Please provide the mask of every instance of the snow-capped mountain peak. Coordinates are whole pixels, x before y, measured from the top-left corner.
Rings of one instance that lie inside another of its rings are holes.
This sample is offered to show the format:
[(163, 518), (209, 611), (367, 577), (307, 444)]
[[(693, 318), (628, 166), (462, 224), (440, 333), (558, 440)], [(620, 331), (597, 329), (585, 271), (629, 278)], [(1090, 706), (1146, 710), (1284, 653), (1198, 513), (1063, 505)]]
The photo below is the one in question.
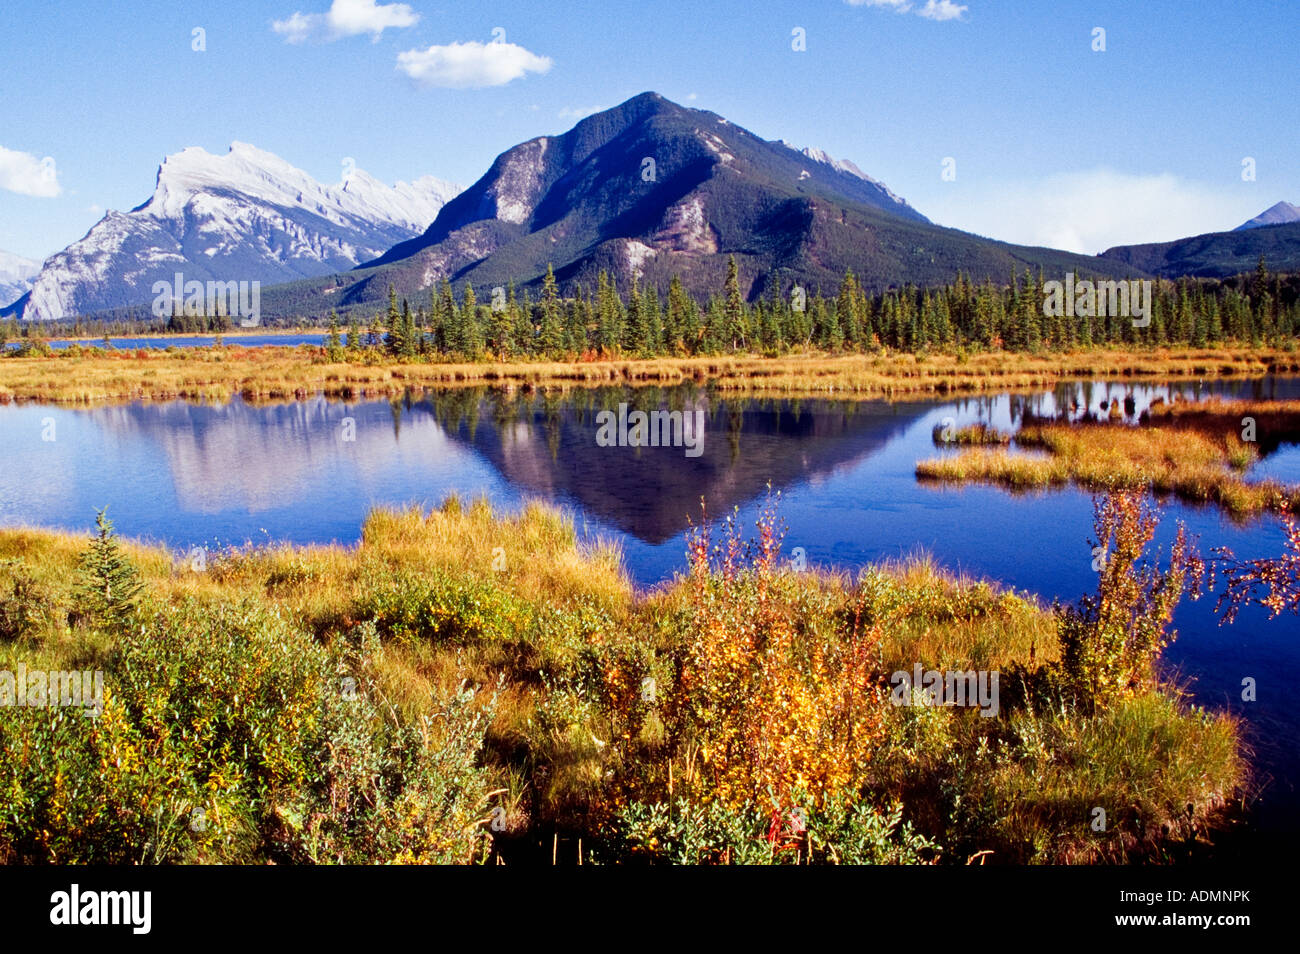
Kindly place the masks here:
[(30, 291), (13, 307), (24, 319), (45, 320), (151, 302), (153, 281), (171, 281), (177, 271), (190, 280), (282, 282), (347, 270), (424, 231), (459, 187), (430, 176), (389, 186), (350, 165), (344, 182), (327, 186), (276, 155), (244, 142), (234, 142), (225, 154), (215, 155), (200, 147), (189, 147), (165, 158), (159, 167), (153, 196), (126, 214), (110, 211), (82, 239), (50, 258), (36, 275)]
[(1300, 221), (1300, 207), (1285, 201), (1279, 201), (1259, 215), (1238, 226), (1234, 231), (1239, 231), (1271, 225), (1286, 224)]
[(31, 288), (31, 279), (40, 271), (40, 263), (11, 253), (0, 250), (0, 308), (16, 300)]
[(0, 250), (0, 281), (12, 281), (30, 278), (40, 270), (41, 263), (15, 254)]

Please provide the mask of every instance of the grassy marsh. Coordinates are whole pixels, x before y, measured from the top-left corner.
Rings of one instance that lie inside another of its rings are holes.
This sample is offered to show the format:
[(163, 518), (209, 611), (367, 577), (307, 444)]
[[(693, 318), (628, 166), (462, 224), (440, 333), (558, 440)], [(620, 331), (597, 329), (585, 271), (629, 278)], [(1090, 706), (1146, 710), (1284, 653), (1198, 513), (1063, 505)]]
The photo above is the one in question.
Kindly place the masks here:
[(372, 350), (346, 362), (329, 362), (322, 347), (229, 347), (105, 352), (97, 348), (72, 348), (47, 355), (9, 356), (0, 359), (0, 403), (34, 401), (78, 405), (136, 400), (198, 400), (224, 402), (236, 394), (255, 401), (282, 401), (322, 394), (348, 398), (399, 394), (409, 390), (474, 385), (560, 389), (618, 384), (672, 384), (691, 380), (723, 391), (780, 396), (846, 395), (860, 397), (962, 394), (1025, 389), (1077, 378), (1185, 378), (1251, 376), (1300, 371), (1300, 354), (1282, 349), (1227, 347), (1210, 349), (1102, 350), (1035, 354), (1003, 352), (910, 354), (896, 353), (840, 355), (814, 352), (770, 358), (754, 355), (626, 360), (429, 363), (395, 360)]
[[(1071, 484), (1096, 492), (1117, 487), (1148, 490), (1195, 503), (1215, 504), (1238, 518), (1300, 506), (1300, 488), (1271, 480), (1248, 481), (1246, 472), (1260, 458), (1260, 450), (1300, 436), (1300, 402), (1219, 401), (1155, 403), (1139, 425), (1131, 425), (1120, 420), (1037, 423), (1026, 423), (1013, 438), (1018, 447), (1045, 451), (1042, 455), (1017, 454), (1005, 449), (974, 448), (952, 455), (918, 462), (915, 473), (923, 479), (954, 483), (987, 482), (1022, 490)], [(963, 430), (966, 439), (954, 443), (1006, 445), (1013, 437), (978, 427)], [(1254, 421), (1252, 433), (1245, 430), (1246, 418)]]
[[(656, 862), (964, 862), (1088, 862), (1177, 857), (1199, 845), (1246, 778), (1237, 726), (1229, 716), (1189, 707), (1170, 686), (1150, 684), (1089, 712), (1036, 702), (1031, 674), (1058, 664), (1057, 621), (1051, 609), (988, 582), (955, 577), (924, 559), (878, 566), (859, 574), (791, 571), (777, 556), (769, 528), (760, 527), (760, 555), (753, 563), (715, 562), (698, 548), (692, 573), (645, 593), (633, 589), (614, 546), (580, 546), (569, 518), (537, 504), (513, 515), (452, 497), (438, 510), (377, 510), (355, 548), (282, 546), (212, 556), (201, 572), (163, 549), (124, 545), (145, 586), (134, 625), (119, 630), (81, 617), (74, 582), (85, 538), (31, 529), (0, 529), (0, 595), (32, 612), (5, 615), (0, 667), (105, 669), (106, 709), (88, 732), (60, 710), (0, 709), (0, 856), (10, 861), (382, 862), (561, 861)], [(1002, 714), (987, 719), (971, 708), (888, 705), (890, 672), (924, 668), (1002, 671)], [(801, 805), (803, 826), (788, 831), (772, 791)], [(1088, 828), (1095, 805), (1116, 806), (1105, 834)], [(202, 806), (203, 830), (184, 824)]]

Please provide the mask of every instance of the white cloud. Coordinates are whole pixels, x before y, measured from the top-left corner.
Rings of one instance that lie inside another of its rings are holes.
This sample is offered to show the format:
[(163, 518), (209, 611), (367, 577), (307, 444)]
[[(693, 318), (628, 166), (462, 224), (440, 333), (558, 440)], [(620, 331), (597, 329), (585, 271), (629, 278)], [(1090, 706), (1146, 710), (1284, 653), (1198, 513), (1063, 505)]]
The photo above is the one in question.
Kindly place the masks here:
[(31, 154), (7, 149), (0, 145), (0, 188), (24, 195), (46, 198), (57, 197), (61, 192), (54, 159), (48, 156), (42, 159)]
[(369, 33), (376, 43), (385, 29), (410, 27), (421, 19), (408, 4), (401, 3), (380, 4), (373, 0), (333, 0), (329, 10), (322, 14), (307, 14), (296, 12), (286, 19), (272, 22), (272, 29), (285, 37), (288, 43), (301, 43), (309, 39), (332, 40)]
[(850, 5), (859, 6), (867, 6), (893, 9), (897, 12), (906, 12), (911, 9), (912, 4), (911, 0), (846, 0)]
[(924, 18), (936, 21), (945, 21), (959, 18), (968, 10), (966, 6), (953, 3), (949, 0), (927, 0), (926, 4), (921, 10), (917, 11), (918, 15)]
[(845, 0), (852, 6), (867, 6), (892, 10), (897, 13), (915, 12), (918, 16), (935, 21), (959, 20), (967, 10), (967, 6), (954, 3), (950, 0), (927, 0), (923, 7), (916, 9), (913, 0)]
[(1206, 232), (1230, 230), (1257, 213), (1261, 205), (1258, 196), (1184, 180), (1172, 174), (1134, 175), (1104, 168), (1056, 175), (1026, 183), (995, 183), (974, 196), (950, 193), (951, 198), (929, 203), (925, 213), (934, 221), (993, 238), (1025, 245), (1040, 245), (1093, 255), (1116, 245), (1169, 241)]
[(698, 93), (693, 92), (687, 95), (687, 101), (696, 101), (698, 98)]
[(427, 50), (410, 50), (398, 54), (397, 69), (405, 73), (418, 84), (425, 87), (476, 88), (504, 85), (530, 72), (545, 73), (552, 67), (552, 59), (537, 55), (516, 44), (496, 41), (485, 44), (477, 41), (430, 46)]
[(602, 106), (593, 106), (589, 107), (566, 107), (561, 109), (558, 113), (558, 117), (562, 119), (570, 119), (579, 120), (586, 117), (601, 111), (607, 107)]

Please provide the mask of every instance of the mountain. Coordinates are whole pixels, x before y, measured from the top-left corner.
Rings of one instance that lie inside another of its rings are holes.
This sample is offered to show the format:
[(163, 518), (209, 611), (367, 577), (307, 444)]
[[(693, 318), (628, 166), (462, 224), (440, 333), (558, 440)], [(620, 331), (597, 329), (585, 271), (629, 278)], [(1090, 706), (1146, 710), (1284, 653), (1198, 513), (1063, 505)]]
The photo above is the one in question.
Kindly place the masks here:
[[(512, 485), (528, 495), (570, 500), (604, 523), (656, 547), (685, 530), (704, 499), (709, 513), (731, 513), (734, 506), (745, 506), (772, 490), (810, 482), (815, 486), (839, 470), (879, 452), (933, 407), (921, 402), (865, 403), (848, 412), (828, 401), (802, 401), (796, 409), (765, 406), (761, 402), (697, 400), (686, 404), (687, 411), (700, 407), (705, 413), (700, 457), (684, 457), (681, 448), (603, 448), (594, 443), (596, 409), (577, 410), (570, 406), (522, 405), (523, 413), (497, 417), (486, 406), (474, 421), (443, 420), (452, 438), (473, 448)], [(414, 418), (422, 405), (416, 403), (411, 411)]]
[[(905, 209), (911, 209), (906, 201), (897, 196), (882, 183), (866, 174), (850, 160), (838, 160), (832, 157), (823, 150), (815, 147), (805, 147), (797, 150), (814, 161), (819, 162), (863, 180), (877, 187), (897, 205)], [(781, 144), (793, 149), (798, 148), (782, 139)], [(922, 217), (924, 221), (930, 221)]]
[(1115, 247), (1102, 252), (1100, 257), (1166, 278), (1176, 278), (1184, 276), (1221, 278), (1254, 270), (1262, 254), (1271, 270), (1300, 270), (1300, 222), (1266, 225), (1226, 232), (1210, 233), (1169, 242)]
[(31, 288), (31, 280), (40, 270), (40, 263), (0, 250), (0, 306), (8, 305), (20, 297)]
[(564, 134), (536, 138), (504, 151), (478, 181), (446, 204), (426, 231), (352, 272), (263, 291), (264, 314), (323, 316), (331, 307), (372, 309), (393, 285), (400, 295), (422, 300), (428, 288), (446, 278), (484, 290), (500, 285), (537, 286), (550, 263), (566, 291), (576, 280), (591, 288), (601, 268), (611, 272), (624, 292), (635, 278), (665, 289), (674, 273), (700, 297), (721, 290), (729, 255), (737, 257), (745, 293), (752, 298), (769, 294), (774, 281), (787, 293), (794, 282), (832, 294), (850, 267), (868, 290), (952, 281), (958, 271), (1003, 282), (1026, 269), (1135, 277), (1131, 268), (1090, 256), (1011, 245), (935, 225), (884, 186), (845, 161), (763, 139), (713, 113), (684, 107), (648, 92), (586, 118)]
[(1240, 231), (1269, 225), (1284, 224), (1300, 222), (1300, 207), (1284, 201), (1280, 201), (1260, 214), (1237, 227), (1236, 231)]
[(389, 187), (360, 170), (353, 170), (342, 184), (327, 186), (273, 154), (236, 141), (225, 155), (215, 156), (200, 148), (188, 148), (166, 158), (158, 171), (156, 188), (151, 199), (127, 213), (110, 211), (82, 239), (46, 260), (27, 293), (8, 310), (30, 320), (47, 320), (152, 302), (152, 283), (183, 273), (185, 280), (278, 283), (347, 270), (425, 229), (459, 188), (430, 176)]

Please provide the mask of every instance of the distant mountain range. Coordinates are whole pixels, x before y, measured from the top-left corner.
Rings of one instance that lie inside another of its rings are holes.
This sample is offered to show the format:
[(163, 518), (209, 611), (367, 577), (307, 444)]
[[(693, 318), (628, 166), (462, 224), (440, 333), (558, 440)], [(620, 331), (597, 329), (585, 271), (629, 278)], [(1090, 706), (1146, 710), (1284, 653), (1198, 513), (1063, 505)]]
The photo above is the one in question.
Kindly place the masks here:
[(729, 256), (737, 258), (744, 292), (751, 300), (794, 285), (831, 294), (850, 268), (867, 291), (951, 282), (958, 273), (1002, 282), (1028, 269), (1114, 278), (1221, 276), (1253, 269), (1262, 253), (1274, 269), (1300, 269), (1300, 209), (1282, 202), (1233, 231), (1156, 244), (1115, 247), (1097, 256), (1015, 245), (936, 225), (850, 161), (834, 159), (822, 150), (763, 139), (713, 113), (682, 107), (650, 92), (584, 119), (563, 135), (534, 138), (500, 154), (480, 180), (463, 190), (431, 177), (389, 188), (359, 170), (338, 186), (324, 186), (276, 156), (236, 142), (225, 157), (189, 148), (163, 162), (153, 198), (128, 214), (111, 212), (82, 240), (46, 261), (27, 293), (6, 310), (34, 321), (149, 304), (153, 282), (183, 272), (187, 280), (260, 280), (263, 318), (322, 317), (332, 310), (372, 312), (382, 305), (390, 288), (418, 303), (443, 279), (474, 285), (481, 298), (497, 285), (537, 289), (549, 264), (566, 292), (579, 282), (590, 288), (604, 269), (624, 292), (635, 282), (665, 288), (674, 274), (699, 298), (721, 290)]
[(236, 141), (225, 155), (215, 156), (199, 148), (189, 148), (166, 158), (158, 171), (155, 192), (149, 200), (127, 213), (110, 211), (82, 239), (48, 259), (33, 278), (30, 290), (6, 310), (28, 320), (48, 320), (152, 302), (152, 283), (182, 273), (187, 281), (258, 281), (268, 284), (347, 270), (398, 243), (422, 232), (460, 187), (429, 176), (390, 187), (355, 169), (339, 185), (324, 185), (273, 154)]
[(1255, 269), (1262, 254), (1271, 270), (1300, 271), (1300, 222), (1284, 224), (1244, 227), (1226, 232), (1210, 233), (1169, 242), (1115, 247), (1104, 251), (1101, 257), (1165, 278), (1186, 276), (1223, 278)]
[(0, 306), (8, 305), (26, 293), (31, 287), (31, 279), (40, 271), (40, 263), (0, 250)]
[(1168, 242), (1113, 247), (1103, 252), (1102, 256), (1164, 278), (1177, 278), (1183, 276), (1222, 278), (1253, 270), (1262, 255), (1271, 270), (1300, 270), (1300, 207), (1281, 201), (1231, 231), (1205, 234)]

